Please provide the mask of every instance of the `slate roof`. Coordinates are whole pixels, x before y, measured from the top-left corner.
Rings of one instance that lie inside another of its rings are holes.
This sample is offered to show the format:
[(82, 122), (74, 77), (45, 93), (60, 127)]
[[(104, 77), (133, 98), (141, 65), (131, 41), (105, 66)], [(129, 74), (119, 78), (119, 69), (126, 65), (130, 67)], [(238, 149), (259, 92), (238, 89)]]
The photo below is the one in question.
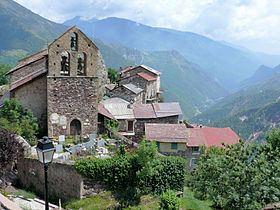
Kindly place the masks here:
[(152, 81), (157, 79), (156, 78), (144, 73), (140, 73), (136, 74), (138, 75), (144, 79), (148, 81)]
[(168, 103), (154, 103), (152, 104), (155, 111), (157, 117), (163, 117), (174, 116), (182, 114), (182, 111), (178, 102), (172, 102)]
[(136, 87), (134, 84), (126, 84), (122, 85), (122, 86), (136, 94), (138, 94), (144, 90), (141, 88)]
[(10, 99), (10, 92), (6, 92), (0, 99), (0, 108), (4, 103), (4, 99), (7, 99), (5, 98)]
[(134, 104), (134, 114), (136, 119), (142, 119), (157, 118), (153, 108), (152, 104)]
[(104, 108), (108, 110), (114, 117), (116, 119), (135, 119), (134, 116), (133, 109), (131, 108), (129, 108), (129, 104), (125, 103), (105, 103), (104, 106)]
[(106, 109), (105, 110), (104, 104), (99, 103), (98, 106), (98, 113), (111, 119), (115, 120), (114, 116)]
[(145, 123), (145, 135), (147, 140), (154, 140), (160, 142), (187, 143), (188, 139), (188, 135), (186, 127), (184, 124), (161, 124)]
[(227, 144), (233, 144), (237, 143), (240, 139), (240, 137), (229, 127), (224, 128), (204, 127), (201, 128), (199, 127), (195, 128), (187, 128), (189, 140), (187, 144), (187, 146), (198, 146), (205, 145), (206, 147), (215, 146), (222, 146), (222, 142), (226, 143)]

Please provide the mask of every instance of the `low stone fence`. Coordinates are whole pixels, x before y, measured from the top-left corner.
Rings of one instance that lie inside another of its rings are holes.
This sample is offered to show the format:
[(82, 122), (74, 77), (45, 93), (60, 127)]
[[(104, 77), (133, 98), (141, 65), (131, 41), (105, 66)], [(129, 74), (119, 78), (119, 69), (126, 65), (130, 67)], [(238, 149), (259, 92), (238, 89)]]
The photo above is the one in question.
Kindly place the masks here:
[[(60, 199), (64, 200), (75, 199), (80, 199), (84, 197), (89, 197), (105, 191), (107, 186), (102, 182), (84, 178), (75, 170), (73, 161), (63, 161), (55, 160), (49, 165), (48, 172), (48, 184), (49, 194), (51, 199)], [(34, 192), (39, 195), (44, 195), (44, 169), (43, 165), (37, 158), (33, 157), (30, 157), (22, 159), (18, 162), (18, 174), (19, 180), (21, 184), (24, 188)]]

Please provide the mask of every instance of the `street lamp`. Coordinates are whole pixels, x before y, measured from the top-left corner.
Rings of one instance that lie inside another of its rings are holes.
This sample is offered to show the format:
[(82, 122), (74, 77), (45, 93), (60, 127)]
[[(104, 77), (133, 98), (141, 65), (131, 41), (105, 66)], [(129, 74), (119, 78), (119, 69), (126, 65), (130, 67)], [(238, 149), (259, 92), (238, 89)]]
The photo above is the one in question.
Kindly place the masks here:
[(45, 184), (45, 209), (47, 210), (49, 209), (48, 202), (48, 179), (47, 175), (48, 167), (48, 163), (52, 162), (54, 151), (55, 150), (53, 144), (51, 140), (49, 140), (47, 136), (46, 136), (42, 138), (44, 139), (40, 141), (39, 140), (36, 148), (38, 157), (40, 162), (44, 164), (44, 168)]

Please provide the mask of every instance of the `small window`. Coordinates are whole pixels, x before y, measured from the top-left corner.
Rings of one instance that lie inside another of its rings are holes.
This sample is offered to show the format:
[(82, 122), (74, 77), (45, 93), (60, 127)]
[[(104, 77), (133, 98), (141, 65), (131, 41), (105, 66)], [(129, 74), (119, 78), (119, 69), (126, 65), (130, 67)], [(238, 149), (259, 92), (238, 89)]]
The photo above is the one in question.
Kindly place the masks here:
[(86, 54), (84, 53), (80, 54), (78, 54), (77, 67), (77, 75), (87, 75), (85, 74), (86, 70), (85, 72), (86, 66)]
[(127, 131), (129, 132), (133, 132), (133, 123), (134, 125), (133, 121), (128, 121), (128, 126)]
[(190, 166), (196, 165), (197, 161), (197, 159), (193, 158), (190, 160)]
[(171, 143), (171, 149), (177, 150), (178, 148), (178, 144), (176, 143)]
[(71, 45), (70, 43), (71, 50), (76, 51), (77, 51), (77, 34), (73, 32), (71, 35)]
[(69, 62), (70, 64), (69, 59), (70, 57), (68, 52), (65, 51), (61, 53), (61, 75), (69, 76), (70, 74), (70, 67)]
[(156, 145), (159, 150), (160, 148), (160, 142), (156, 142)]
[(192, 147), (192, 153), (199, 153), (199, 147)]

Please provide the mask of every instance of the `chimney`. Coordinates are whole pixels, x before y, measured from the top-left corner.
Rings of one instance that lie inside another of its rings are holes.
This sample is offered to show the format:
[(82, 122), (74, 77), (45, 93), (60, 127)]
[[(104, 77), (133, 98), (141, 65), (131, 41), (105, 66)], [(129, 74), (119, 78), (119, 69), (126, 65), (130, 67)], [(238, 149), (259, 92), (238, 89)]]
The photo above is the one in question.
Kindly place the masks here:
[(129, 103), (128, 108), (133, 109), (134, 105), (134, 100), (132, 100), (134, 99), (130, 100), (130, 105)]

